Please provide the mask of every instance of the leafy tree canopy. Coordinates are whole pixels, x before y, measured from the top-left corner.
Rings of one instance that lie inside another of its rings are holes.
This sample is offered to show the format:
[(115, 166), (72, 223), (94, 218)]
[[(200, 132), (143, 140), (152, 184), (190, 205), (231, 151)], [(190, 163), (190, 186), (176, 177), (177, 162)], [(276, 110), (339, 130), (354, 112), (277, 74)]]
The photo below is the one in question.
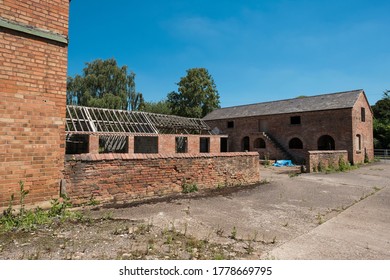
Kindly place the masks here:
[(127, 66), (118, 66), (115, 59), (102, 60), (98, 59), (92, 62), (87, 63), (82, 75), (77, 75), (74, 77), (68, 77), (67, 82), (67, 104), (94, 107), (128, 110), (137, 110), (142, 108), (144, 101), (142, 94), (135, 91), (135, 74), (132, 72), (128, 73)]
[(142, 110), (142, 111), (147, 112), (160, 114), (171, 115), (172, 113), (167, 101), (165, 100), (161, 100), (163, 101), (153, 102), (145, 102), (143, 107)]
[(187, 117), (201, 118), (203, 117), (215, 109), (220, 107), (219, 95), (213, 79), (205, 68), (193, 68), (188, 70), (187, 71), (187, 75), (181, 78), (180, 82), (178, 84), (178, 92), (174, 91), (168, 94), (167, 99), (168, 105), (172, 112), (172, 114)]
[(385, 91), (382, 99), (376, 102), (377, 103), (373, 106), (372, 107), (374, 115), (375, 118), (382, 121), (390, 123), (390, 91), (388, 90), (386, 91)]
[(390, 90), (385, 91), (382, 99), (376, 102), (376, 104), (372, 107), (374, 115), (374, 142), (375, 148), (381, 148), (386, 149), (390, 148)]

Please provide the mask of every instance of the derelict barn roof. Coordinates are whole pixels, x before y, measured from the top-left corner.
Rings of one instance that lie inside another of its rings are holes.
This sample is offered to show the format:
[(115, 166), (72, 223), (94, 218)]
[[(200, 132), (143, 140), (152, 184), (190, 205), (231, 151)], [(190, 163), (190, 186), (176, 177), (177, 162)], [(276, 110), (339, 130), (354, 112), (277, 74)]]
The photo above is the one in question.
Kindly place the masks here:
[(66, 133), (69, 134), (153, 134), (211, 134), (211, 129), (203, 120), (194, 118), (189, 118), (136, 111), (130, 111), (96, 108), (68, 105), (66, 109)]
[(298, 98), (277, 101), (261, 103), (246, 105), (230, 107), (214, 110), (203, 118), (203, 120), (231, 119), (236, 118), (243, 117), (271, 115), (279, 114), (304, 112), (325, 110), (338, 109), (352, 108), (357, 100), (360, 94), (365, 92), (361, 90), (356, 90), (336, 93), (313, 96)]

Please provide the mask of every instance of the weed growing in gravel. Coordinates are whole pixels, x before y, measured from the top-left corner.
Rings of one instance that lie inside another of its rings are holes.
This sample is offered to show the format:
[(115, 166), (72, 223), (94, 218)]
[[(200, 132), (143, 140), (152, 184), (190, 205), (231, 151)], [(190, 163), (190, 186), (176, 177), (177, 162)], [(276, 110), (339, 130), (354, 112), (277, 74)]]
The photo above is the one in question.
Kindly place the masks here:
[(268, 184), (271, 182), (267, 179), (262, 179), (259, 184), (261, 185)]
[(229, 237), (234, 240), (236, 240), (237, 236), (237, 230), (235, 226), (234, 226)]
[(271, 164), (269, 158), (269, 154), (264, 154), (264, 159), (263, 164), (265, 167), (269, 167)]
[(322, 216), (319, 212), (316, 216), (317, 221), (319, 225), (323, 224), (324, 223), (323, 216), (323, 214)]

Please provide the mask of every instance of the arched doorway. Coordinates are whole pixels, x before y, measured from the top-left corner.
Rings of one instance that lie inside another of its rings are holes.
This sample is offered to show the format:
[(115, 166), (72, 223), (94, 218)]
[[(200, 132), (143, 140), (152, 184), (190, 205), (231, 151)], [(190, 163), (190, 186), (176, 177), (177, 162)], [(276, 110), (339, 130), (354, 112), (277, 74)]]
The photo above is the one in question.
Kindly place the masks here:
[(264, 140), (265, 139), (259, 138), (257, 138), (254, 142), (254, 148), (260, 149), (264, 149), (266, 148), (266, 144)]
[(249, 151), (250, 149), (250, 138), (247, 136), (243, 138), (242, 141), (242, 151)]
[(303, 145), (302, 141), (298, 138), (292, 138), (289, 142), (289, 148), (292, 149), (303, 149)]
[(319, 138), (317, 143), (318, 145), (318, 150), (335, 150), (335, 142), (333, 138), (331, 136), (327, 135), (324, 135)]

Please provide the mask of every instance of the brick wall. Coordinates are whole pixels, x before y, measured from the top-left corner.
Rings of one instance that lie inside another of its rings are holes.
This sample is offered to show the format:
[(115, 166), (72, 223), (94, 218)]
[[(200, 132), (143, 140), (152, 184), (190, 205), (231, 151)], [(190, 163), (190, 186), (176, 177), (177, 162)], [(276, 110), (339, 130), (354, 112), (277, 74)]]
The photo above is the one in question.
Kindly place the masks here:
[[(67, 45), (39, 37), (1, 27), (0, 32), (0, 178), (0, 207), (6, 206), (11, 195), (15, 193), (17, 202), (19, 191), (18, 181), (25, 181), (25, 186), (30, 192), (26, 199), (27, 203), (41, 202), (57, 196), (59, 191), (59, 181), (62, 177), (62, 171), (64, 167), (64, 148), (65, 142), (64, 125), (66, 98)], [(69, 0), (44, 1), (34, 0), (2, 0), (0, 4), (0, 17), (18, 24), (27, 25), (67, 37)]]
[[(206, 121), (211, 128), (217, 127), (225, 134), (229, 135), (229, 151), (242, 151), (242, 139), (247, 136), (250, 138), (250, 151), (259, 151), (262, 157), (265, 153), (269, 153), (272, 159), (282, 159), (283, 156), (277, 148), (270, 143), (267, 139), (263, 137), (261, 132), (265, 132), (271, 135), (289, 152), (298, 160), (303, 161), (306, 157), (307, 150), (317, 150), (317, 140), (323, 135), (329, 135), (335, 139), (336, 145), (335, 149), (346, 149), (352, 145), (351, 136), (352, 132), (351, 109), (340, 109), (342, 110), (323, 111), (309, 112), (263, 116), (243, 118), (238, 118), (234, 120), (234, 128), (227, 128), (227, 120)], [(289, 149), (289, 141), (295, 137), (299, 138), (303, 143), (303, 149)], [(254, 141), (258, 138), (264, 139), (267, 145), (265, 149), (258, 149), (254, 148)], [(290, 124), (290, 118), (299, 115), (301, 118), (301, 125)]]
[(219, 187), (238, 185), (248, 185), (258, 183), (260, 179), (258, 153), (224, 153), (222, 154), (204, 154), (200, 155), (186, 154), (167, 154), (163, 155), (153, 154), (106, 154), (94, 155), (90, 154), (76, 155), (68, 155), (65, 166), (66, 191), (74, 203), (86, 203), (92, 198), (102, 202), (124, 203), (162, 196), (181, 192), (183, 183), (196, 183), (199, 189), (211, 189)]
[[(353, 155), (352, 159), (352, 163), (360, 163), (364, 162), (366, 156), (371, 162), (374, 158), (373, 133), (373, 115), (369, 104), (364, 95), (360, 95), (352, 111), (352, 120), (353, 124), (352, 135), (353, 139), (354, 139), (349, 152)], [(362, 107), (364, 110), (364, 117), (362, 121)]]
[(41, 29), (68, 36), (68, 20), (69, 0), (52, 0), (48, 1), (36, 0), (2, 0), (0, 3), (0, 14), (2, 18), (29, 26), (32, 26)]
[[(216, 127), (223, 133), (229, 135), (229, 151), (243, 151), (242, 141), (244, 137), (249, 137), (249, 151), (259, 151), (261, 159), (266, 154), (270, 155), (271, 159), (283, 159), (283, 154), (266, 138), (262, 136), (262, 132), (268, 133), (274, 138), (299, 162), (305, 162), (307, 151), (318, 150), (318, 139), (324, 135), (329, 135), (335, 140), (335, 150), (348, 150), (348, 160), (353, 163), (359, 163), (364, 161), (364, 157), (366, 152), (369, 159), (373, 160), (373, 130), (372, 113), (368, 102), (364, 94), (360, 94), (353, 108), (328, 110), (296, 113), (260, 116), (206, 121), (212, 129)], [(303, 149), (289, 149), (289, 141), (295, 137), (300, 139), (303, 144)], [(262, 138), (266, 143), (266, 149), (256, 149), (253, 144), (257, 138)], [(291, 124), (290, 119), (295, 116), (300, 116), (301, 124)], [(356, 135), (361, 135), (362, 141), (360, 151), (357, 147), (357, 140)], [(361, 108), (365, 108), (365, 122), (361, 121)], [(230, 121), (234, 121), (234, 128), (228, 128), (226, 124)]]
[(345, 150), (339, 150), (337, 151), (308, 151), (306, 159), (306, 172), (310, 173), (311, 172), (319, 172), (324, 171), (328, 168), (332, 169), (338, 169), (340, 161), (341, 159), (344, 163), (348, 163), (348, 152)]
[[(209, 153), (221, 153), (221, 138), (226, 138), (226, 135), (195, 135), (173, 134), (161, 134), (157, 135), (153, 134), (146, 135), (148, 134), (139, 135), (129, 134), (126, 136), (127, 146), (126, 153), (130, 154), (139, 153), (148, 153), (171, 154), (176, 153), (176, 138), (181, 137), (186, 139), (187, 153), (193, 154), (197, 154), (201, 153), (200, 146), (201, 148), (201, 139), (207, 139), (208, 143)], [(77, 147), (69, 147), (69, 153), (84, 153), (99, 154), (99, 137), (105, 137), (105, 135), (100, 136), (97, 134), (92, 135), (74, 134), (78, 137), (77, 139), (81, 141), (85, 141), (86, 149), (83, 144), (81, 145), (77, 144), (80, 148), (78, 151)]]

